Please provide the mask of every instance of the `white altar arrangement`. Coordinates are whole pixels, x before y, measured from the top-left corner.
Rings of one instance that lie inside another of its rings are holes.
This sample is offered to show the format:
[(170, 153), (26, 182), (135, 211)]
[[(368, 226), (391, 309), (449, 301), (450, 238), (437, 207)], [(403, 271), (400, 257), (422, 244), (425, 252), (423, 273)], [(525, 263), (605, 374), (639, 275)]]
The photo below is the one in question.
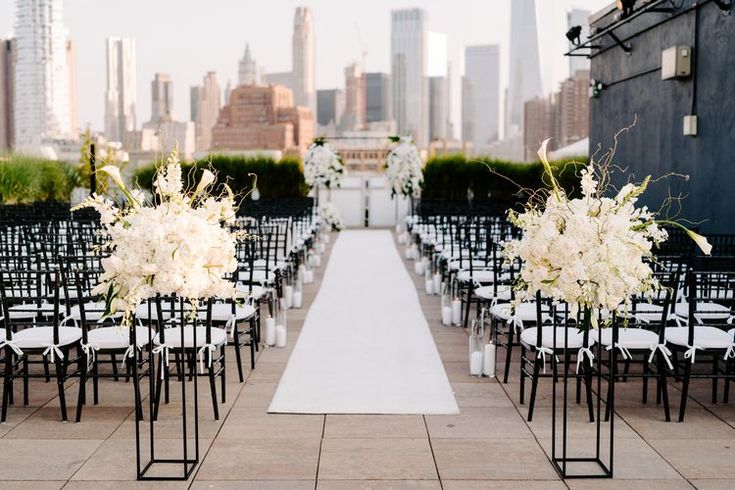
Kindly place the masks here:
[(340, 231), (343, 226), (343, 221), (339, 210), (332, 202), (325, 202), (319, 206), (318, 211), (319, 216), (324, 224), (330, 229), (336, 231)]
[(142, 190), (127, 187), (117, 167), (108, 165), (98, 170), (108, 175), (120, 189), (127, 201), (124, 207), (100, 195), (90, 197), (75, 208), (92, 207), (100, 213), (102, 232), (107, 238), (102, 248), (111, 255), (101, 261), (104, 271), (93, 293), (106, 295), (108, 312), (122, 312), (122, 325), (129, 325), (135, 310), (142, 301), (157, 295), (177, 295), (188, 300), (195, 307), (200, 298), (236, 298), (238, 294), (233, 282), (223, 277), (237, 269), (236, 242), (240, 237), (229, 229), (236, 216), (235, 197), (227, 185), (223, 185), (224, 193), (220, 196), (212, 195), (215, 176), (210, 170), (204, 170), (194, 190), (184, 188), (178, 152), (174, 150), (157, 173), (153, 182), (154, 200), (148, 203)]
[(644, 206), (636, 206), (638, 199), (646, 190), (651, 178), (647, 177), (640, 183), (629, 182), (615, 192), (611, 183), (609, 164), (592, 161), (581, 171), (581, 196), (574, 198), (567, 195), (555, 179), (546, 155), (547, 139), (538, 152), (550, 186), (547, 192), (540, 192), (532, 197), (522, 213), (509, 211), (509, 220), (522, 230), (522, 238), (508, 242), (503, 250), (508, 261), (520, 259), (522, 264), (517, 283), (515, 305), (534, 299), (537, 290), (544, 297), (570, 304), (573, 314), (580, 308), (590, 310), (591, 327), (596, 327), (598, 316), (626, 309), (635, 294), (653, 294), (659, 287), (650, 265), (655, 262), (654, 248), (667, 239), (667, 232), (660, 225), (667, 224), (683, 228), (708, 255), (711, 249), (705, 239), (676, 222), (659, 219), (657, 213)]
[(344, 166), (339, 156), (327, 142), (324, 138), (319, 137), (310, 145), (304, 158), (304, 176), (305, 182), (309, 187), (314, 188), (324, 187), (328, 189), (339, 187), (344, 170)]
[(397, 146), (391, 150), (387, 157), (386, 177), (391, 188), (393, 196), (400, 196), (418, 198), (421, 194), (421, 189), (423, 182), (423, 173), (422, 169), (423, 165), (418, 150), (411, 137), (407, 136), (405, 137), (396, 137), (392, 138), (393, 141), (398, 142)]

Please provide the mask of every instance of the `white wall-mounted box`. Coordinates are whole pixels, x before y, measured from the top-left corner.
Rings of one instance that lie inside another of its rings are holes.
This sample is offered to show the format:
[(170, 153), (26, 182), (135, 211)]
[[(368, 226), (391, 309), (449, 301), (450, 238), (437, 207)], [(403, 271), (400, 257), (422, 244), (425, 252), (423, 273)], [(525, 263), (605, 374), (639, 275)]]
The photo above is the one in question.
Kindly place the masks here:
[(674, 46), (662, 51), (661, 68), (661, 79), (664, 80), (681, 78), (685, 78), (691, 76), (692, 59), (692, 51), (690, 46)]

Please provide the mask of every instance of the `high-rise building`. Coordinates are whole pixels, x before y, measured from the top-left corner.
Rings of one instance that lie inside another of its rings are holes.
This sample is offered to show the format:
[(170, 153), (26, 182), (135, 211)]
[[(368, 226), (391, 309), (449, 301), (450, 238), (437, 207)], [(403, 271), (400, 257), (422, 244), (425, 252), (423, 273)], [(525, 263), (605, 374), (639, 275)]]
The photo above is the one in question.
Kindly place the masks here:
[(449, 109), (449, 96), (448, 77), (444, 76), (434, 76), (429, 78), (429, 135), (430, 141), (449, 139), (448, 131)]
[[(567, 28), (569, 29), (575, 26), (581, 26), (580, 42), (585, 42), (589, 36), (589, 23), (590, 11), (575, 8), (567, 12)], [(570, 77), (574, 77), (575, 73), (580, 70), (590, 70), (590, 61), (588, 58), (579, 56), (569, 56), (569, 73)], [(570, 49), (574, 46), (570, 41), (569, 47)]]
[(267, 73), (264, 77), (264, 83), (271, 85), (279, 85), (291, 89), (293, 92), (293, 73), (289, 71), (290, 72), (281, 72)]
[(319, 126), (336, 128), (342, 119), (345, 109), (345, 92), (340, 89), (331, 89), (327, 90), (317, 90), (317, 123)]
[(15, 149), (37, 151), (44, 139), (70, 138), (71, 134), (70, 80), (67, 53), (67, 37), (63, 23), (63, 0), (17, 0), (15, 32), (17, 39), (17, 61), (15, 66), (14, 99)]
[(75, 140), (78, 138), (79, 134), (78, 114), (77, 93), (76, 64), (76, 43), (72, 40), (67, 40), (66, 47), (67, 62), (69, 78), (69, 90), (70, 112), (70, 137)]
[(500, 90), (499, 81), (500, 59), (500, 49), (498, 45), (480, 45), (465, 47), (465, 74), (463, 78), (462, 95), (462, 139), (473, 143), (475, 153), (481, 154), (487, 149), (488, 145), (497, 140), (499, 136), (499, 125), (500, 109), (499, 104)]
[(528, 161), (535, 160), (539, 146), (546, 139), (551, 138), (547, 148), (551, 151), (558, 147), (559, 137), (559, 123), (558, 94), (553, 94), (547, 97), (540, 96), (524, 102), (524, 123), (523, 134), (524, 160)]
[(589, 133), (589, 91), (590, 75), (588, 70), (577, 70), (573, 75), (561, 83), (558, 99), (559, 117), (559, 145), (563, 147), (588, 137)]
[(382, 121), (388, 121), (392, 119), (391, 90), (390, 75), (383, 73), (365, 73), (366, 110), (366, 120), (368, 123)]
[(172, 82), (168, 74), (156, 73), (154, 79), (151, 83), (151, 122), (165, 121), (173, 119), (173, 91)]
[(13, 89), (14, 74), (15, 40), (11, 39), (0, 39), (0, 153), (13, 148), (14, 134), (13, 128), (14, 124), (14, 105), (13, 100), (14, 96)]
[(303, 6), (296, 8), (294, 19), (294, 28), (292, 40), (292, 83), (295, 105), (309, 108), (312, 114), (316, 114), (315, 67), (315, 47), (313, 17), (311, 9)]
[(198, 87), (196, 116), (194, 120), (196, 128), (196, 149), (201, 150), (207, 149), (211, 146), (212, 134), (212, 129), (216, 123), (218, 118), (221, 105), (221, 90), (215, 72), (208, 72), (203, 81), (203, 85)]
[(239, 63), (238, 78), (239, 85), (257, 85), (261, 84), (258, 67), (250, 52), (249, 44), (246, 44), (245, 52)]
[(135, 40), (131, 38), (108, 37), (106, 42), (107, 54), (107, 80), (105, 126), (105, 134), (108, 140), (120, 142), (124, 141), (126, 133), (136, 129), (136, 97), (137, 93), (136, 82), (135, 47)]
[(190, 119), (188, 120), (195, 122), (197, 118), (197, 114), (199, 103), (200, 94), (201, 88), (200, 86), (191, 86), (190, 89)]
[(505, 137), (507, 138), (519, 133), (523, 128), (524, 102), (542, 94), (540, 71), (535, 5), (535, 0), (512, 0), (511, 5), (511, 32), (509, 66), (509, 80), (506, 105), (505, 123)]
[(391, 32), (391, 66), (393, 114), (397, 124), (398, 133), (411, 135), (420, 147), (426, 147), (428, 143), (428, 92), (427, 69), (427, 15), (424, 10), (416, 8), (407, 10), (394, 10), (391, 14), (392, 21)]
[(314, 117), (308, 108), (295, 106), (292, 91), (285, 87), (277, 85), (259, 86), (240, 86), (232, 90), (229, 104), (222, 107), (218, 120), (212, 131), (212, 148), (219, 150), (272, 150), (304, 152), (314, 137)]
[(366, 122), (365, 117), (366, 112), (365, 97), (365, 78), (363, 73), (357, 63), (353, 63), (345, 68), (345, 108), (343, 118), (340, 125), (342, 131), (349, 131), (360, 130), (364, 128)]
[(232, 88), (230, 80), (228, 80), (224, 90), (224, 105), (229, 104), (230, 98), (230, 94), (232, 90)]

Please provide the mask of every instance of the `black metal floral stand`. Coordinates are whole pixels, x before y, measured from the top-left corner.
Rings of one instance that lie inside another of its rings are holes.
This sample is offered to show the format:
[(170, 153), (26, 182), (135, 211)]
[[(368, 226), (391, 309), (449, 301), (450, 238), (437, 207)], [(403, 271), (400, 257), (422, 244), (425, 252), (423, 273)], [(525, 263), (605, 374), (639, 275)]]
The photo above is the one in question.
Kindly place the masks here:
[[(160, 449), (157, 445), (156, 430), (156, 420), (161, 417), (160, 411), (155, 409), (156, 399), (154, 388), (156, 383), (164, 383), (164, 377), (160, 374), (165, 371), (165, 363), (168, 356), (168, 349), (163, 349), (159, 354), (158, 373), (155, 367), (152, 353), (149, 362), (149, 391), (146, 421), (142, 410), (136, 409), (136, 467), (138, 480), (187, 480), (199, 463), (200, 456), (199, 445), (198, 400), (197, 375), (189, 376), (189, 382), (186, 375), (187, 363), (186, 349), (178, 349), (173, 361), (177, 374), (172, 377), (180, 385), (181, 401), (181, 410), (180, 414), (181, 428), (180, 450), (174, 450), (175, 457), (160, 457)], [(188, 319), (184, 299), (179, 299), (174, 312), (180, 326), (180, 345), (185, 346), (185, 327)], [(149, 346), (153, 347), (152, 333), (155, 320), (159, 319), (158, 329), (164, 328), (159, 311), (154, 313), (149, 301), (148, 307), (149, 337)], [(139, 379), (144, 376), (138, 374), (139, 362), (133, 362), (133, 374), (136, 387), (136, 406), (141, 407), (138, 385)], [(191, 383), (193, 402), (193, 411), (187, 405), (187, 383)], [(192, 329), (192, 345), (196, 347), (196, 324)], [(135, 328), (133, 328), (133, 345), (135, 345)], [(148, 451), (143, 451), (144, 445), (148, 445)], [(171, 442), (171, 437), (166, 437), (167, 442)]]
[[(562, 479), (585, 478), (613, 478), (614, 432), (614, 417), (615, 349), (607, 351), (599, 341), (591, 349), (594, 355), (593, 360), (574, 348), (568, 348), (568, 332), (561, 338), (557, 338), (557, 329), (554, 328), (553, 339), (556, 353), (560, 354), (564, 364), (560, 366), (556, 356), (552, 356), (553, 379), (552, 396), (552, 433), (551, 462)], [(569, 407), (569, 377), (569, 368), (575, 369), (569, 362), (570, 355), (582, 356), (580, 367), (583, 371), (589, 389), (592, 393), (592, 411), (594, 422), (578, 417), (570, 418)], [(588, 343), (591, 326), (590, 312), (586, 309), (582, 322), (585, 347)], [(573, 430), (590, 424), (594, 425), (594, 435), (591, 440), (587, 435), (588, 429), (570, 440), (570, 434)], [(613, 346), (618, 343), (618, 329), (617, 322), (613, 320), (608, 328), (612, 328)], [(608, 355), (609, 367), (607, 377), (602, 373), (604, 355)], [(605, 420), (603, 403), (609, 403), (609, 419)], [(607, 386), (603, 387), (603, 379), (607, 380)]]

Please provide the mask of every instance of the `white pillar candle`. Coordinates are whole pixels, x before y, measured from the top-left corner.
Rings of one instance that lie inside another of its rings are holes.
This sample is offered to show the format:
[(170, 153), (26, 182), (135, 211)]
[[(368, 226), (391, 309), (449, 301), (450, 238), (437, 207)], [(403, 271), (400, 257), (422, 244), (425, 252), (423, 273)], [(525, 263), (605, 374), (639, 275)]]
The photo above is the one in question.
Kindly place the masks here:
[(276, 330), (275, 319), (269, 316), (265, 321), (265, 344), (269, 346), (275, 345), (276, 341)]
[(293, 303), (293, 286), (291, 285), (286, 285), (285, 287), (284, 294), (284, 298), (285, 308), (291, 308)]
[(446, 306), (442, 307), (442, 325), (446, 326), (450, 326), (452, 322), (452, 308), (449, 306)]
[(473, 376), (478, 376), (482, 375), (483, 365), (483, 352), (479, 351), (472, 351), (470, 357), (470, 374)]
[(313, 283), (314, 279), (314, 271), (312, 270), (305, 270), (304, 274), (304, 278), (303, 280), (304, 284), (309, 284)]
[(398, 234), (397, 239), (399, 244), (405, 244), (405, 235), (401, 233), (402, 234)]
[(433, 284), (433, 280), (429, 279), (428, 279), (426, 280), (425, 281), (425, 291), (427, 295), (433, 295), (434, 293)]
[(330, 235), (327, 233), (325, 233), (323, 237), (325, 243), (329, 243), (330, 241)]
[(294, 291), (292, 299), (293, 303), (292, 307), (298, 309), (302, 307), (302, 299), (303, 301), (302, 292), (300, 291)]
[(440, 294), (442, 290), (442, 278), (441, 274), (437, 272), (433, 276), (433, 284), (434, 294)]
[(321, 256), (317, 254), (313, 256), (313, 263), (314, 267), (320, 267), (321, 265)]
[(455, 298), (452, 302), (451, 308), (452, 320), (452, 324), (459, 325), (461, 322), (461, 301)]
[(401, 226), (400, 224), (396, 224), (396, 225), (395, 229), (397, 234), (400, 234), (401, 232)]
[(420, 260), (419, 260), (415, 262), (414, 266), (414, 270), (417, 275), (423, 275), (424, 273), (424, 262)]
[(416, 260), (419, 258), (418, 247), (415, 243), (411, 245), (411, 259)]
[(405, 258), (410, 260), (411, 258), (411, 250), (410, 246), (408, 246), (405, 248), (404, 255)]
[(276, 328), (276, 347), (285, 347), (287, 342), (287, 332), (286, 327), (282, 325), (278, 325)]
[(495, 378), (495, 369), (496, 347), (494, 343), (490, 343), (485, 345), (484, 352), (483, 375), (491, 378)]

